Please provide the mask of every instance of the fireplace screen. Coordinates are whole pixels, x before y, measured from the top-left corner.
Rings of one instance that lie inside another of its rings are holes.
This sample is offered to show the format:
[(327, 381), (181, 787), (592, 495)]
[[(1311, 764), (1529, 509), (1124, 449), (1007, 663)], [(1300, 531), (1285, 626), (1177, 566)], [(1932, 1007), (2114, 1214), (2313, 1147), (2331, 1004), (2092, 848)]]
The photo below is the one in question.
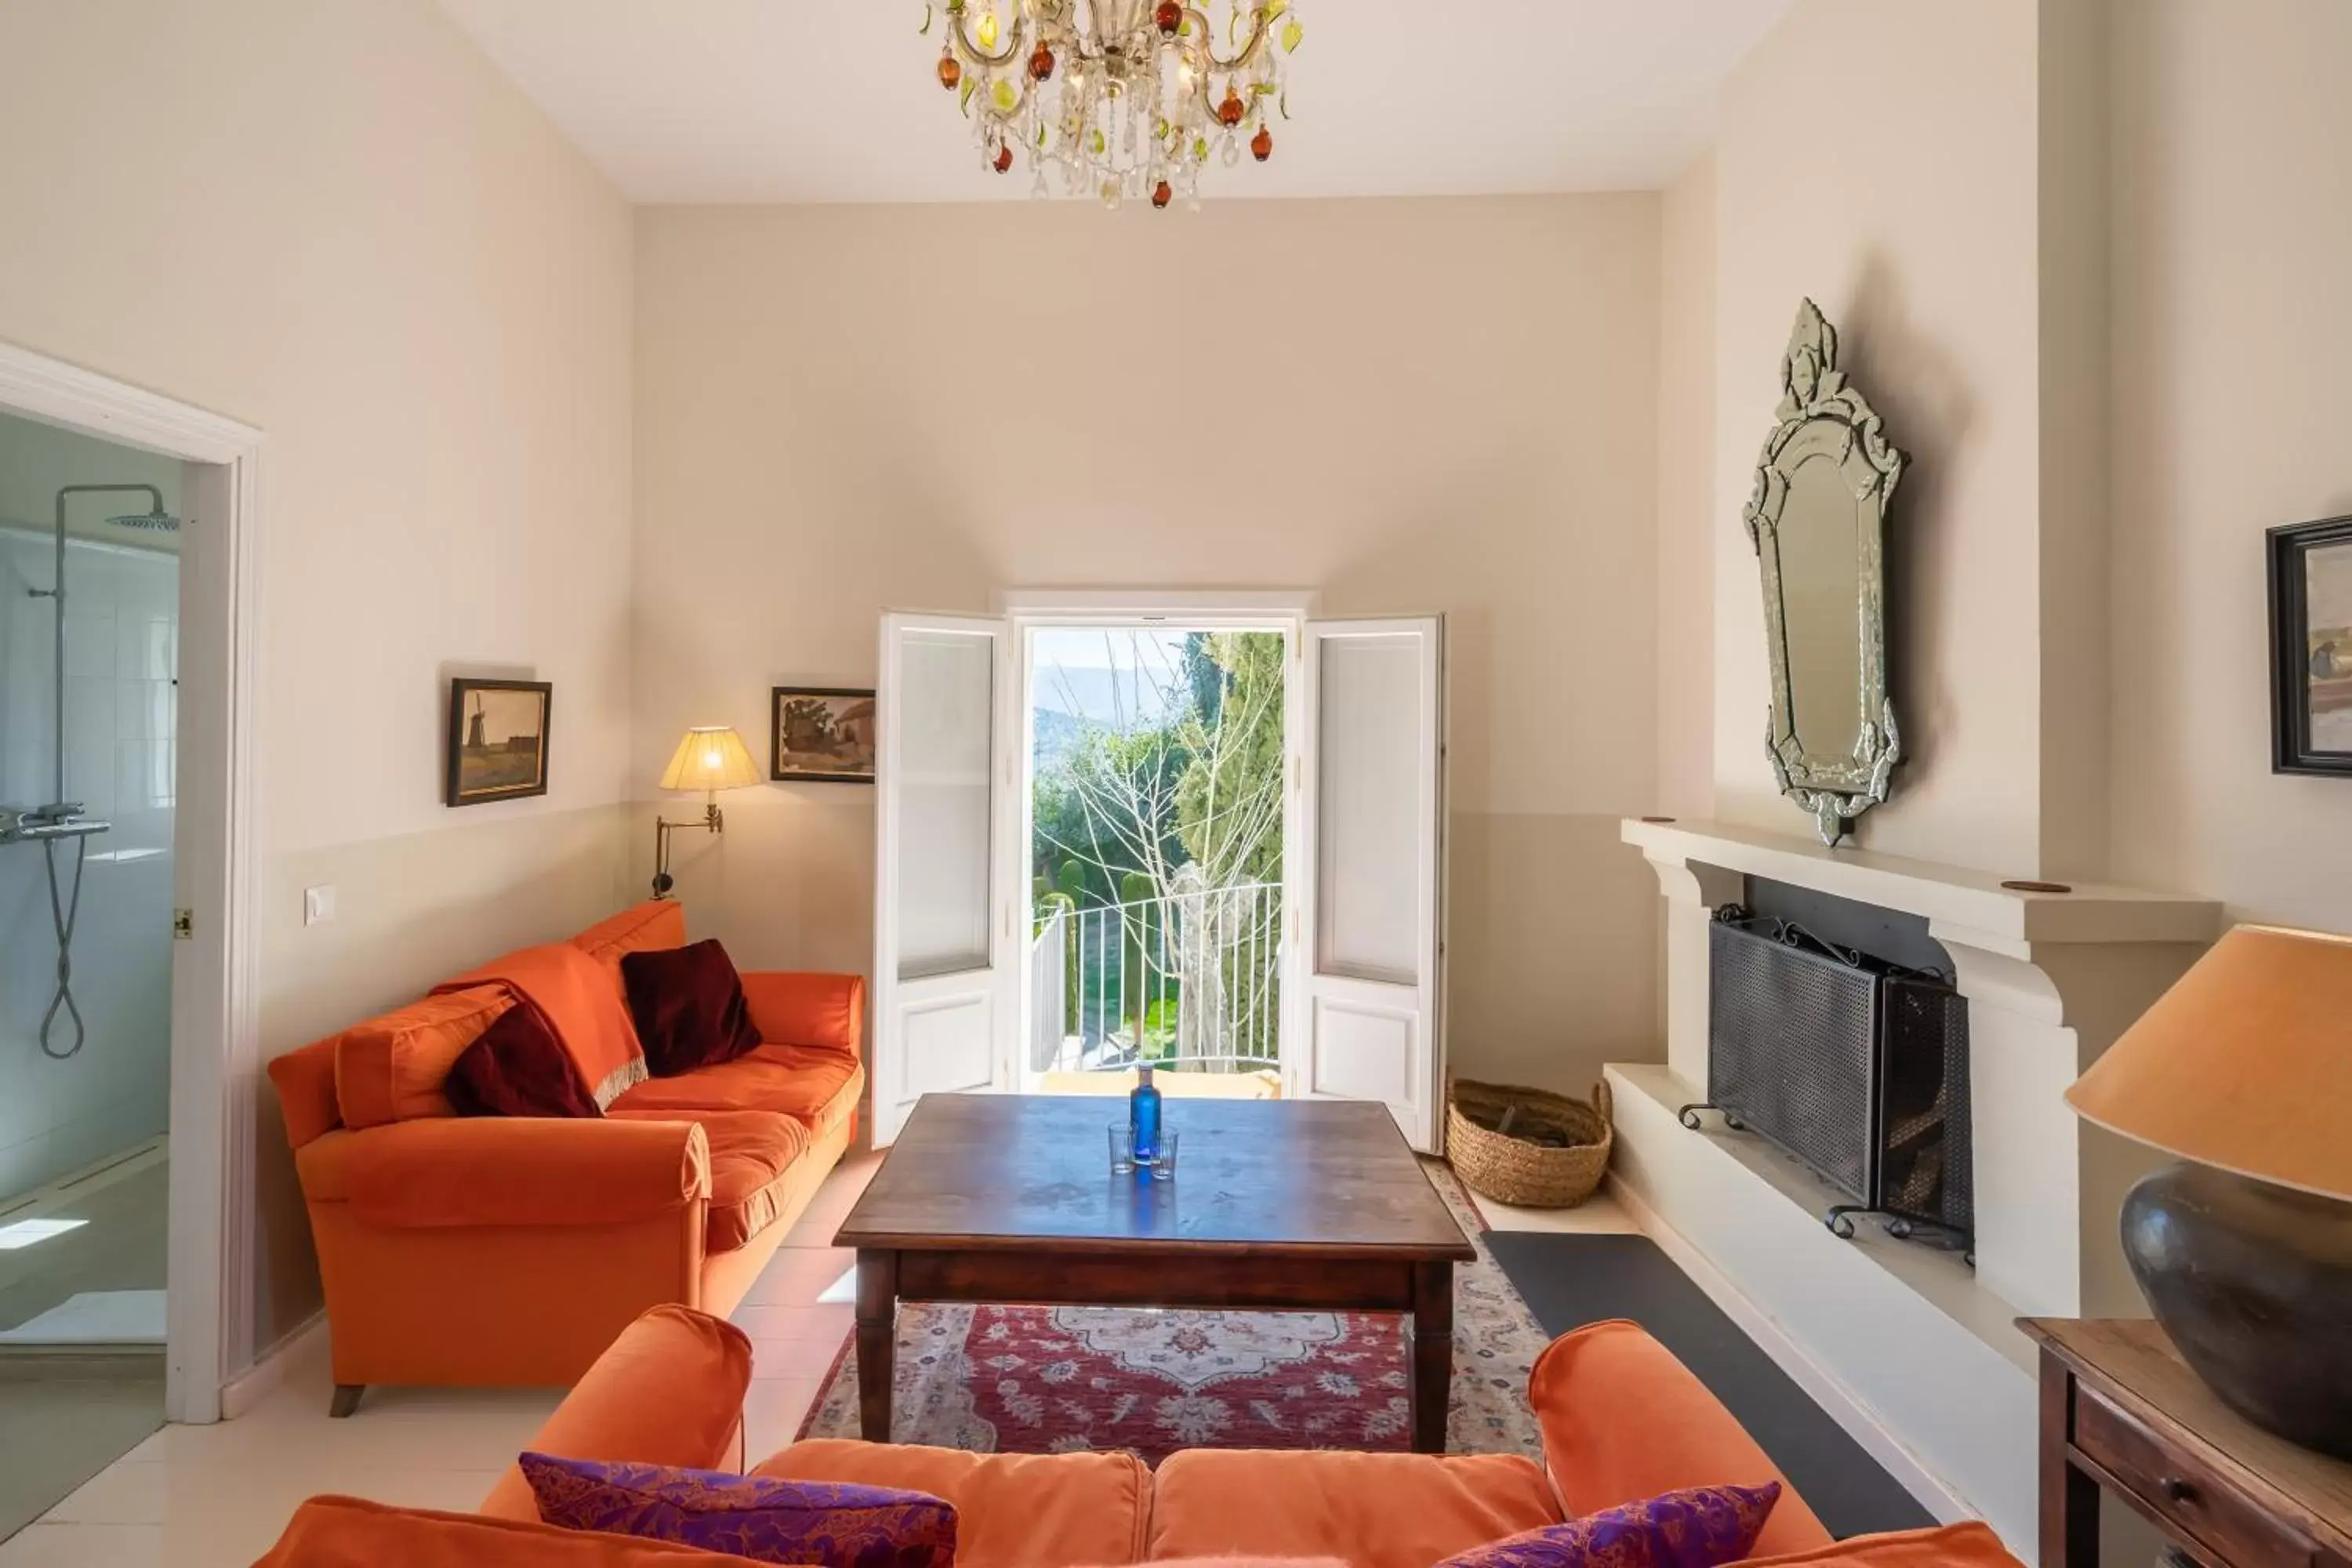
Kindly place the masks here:
[(1909, 970), (1815, 940), (1793, 923), (1751, 918), (1739, 906), (1728, 906), (1711, 929), (1709, 1102), (1737, 1127), (1758, 1133), (1804, 1163), (1850, 1201), (1825, 1216), (1841, 1234), (1851, 1235), (1853, 1211), (1883, 1212), (1898, 1237), (1924, 1225), (1965, 1247), (1972, 1232), (1967, 1009), (1954, 987), (1936, 973)]

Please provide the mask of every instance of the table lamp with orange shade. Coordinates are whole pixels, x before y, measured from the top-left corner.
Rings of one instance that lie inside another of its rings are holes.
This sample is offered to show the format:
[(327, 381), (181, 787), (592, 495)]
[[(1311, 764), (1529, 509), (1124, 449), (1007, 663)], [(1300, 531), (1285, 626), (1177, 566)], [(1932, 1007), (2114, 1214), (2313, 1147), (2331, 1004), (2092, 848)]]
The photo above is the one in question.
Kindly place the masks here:
[(2122, 1242), (2155, 1315), (2186, 1361), (2229, 1405), (2261, 1426), (2307, 1447), (2352, 1459), (2352, 937), (2244, 925), (2227, 934), (2068, 1090), (2067, 1100), (2086, 1119), (2181, 1160), (2143, 1179), (2125, 1201)]

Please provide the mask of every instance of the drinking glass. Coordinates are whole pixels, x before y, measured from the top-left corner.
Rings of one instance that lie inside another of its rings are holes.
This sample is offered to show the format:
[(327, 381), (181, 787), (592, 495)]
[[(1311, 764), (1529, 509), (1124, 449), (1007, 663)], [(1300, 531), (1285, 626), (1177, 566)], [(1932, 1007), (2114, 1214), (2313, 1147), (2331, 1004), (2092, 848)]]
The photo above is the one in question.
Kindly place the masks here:
[(1170, 1181), (1175, 1178), (1179, 1152), (1180, 1134), (1174, 1128), (1162, 1128), (1160, 1147), (1150, 1170), (1154, 1181)]
[(1110, 1171), (1114, 1175), (1132, 1174), (1136, 1168), (1132, 1128), (1127, 1122), (1108, 1124), (1107, 1128)]

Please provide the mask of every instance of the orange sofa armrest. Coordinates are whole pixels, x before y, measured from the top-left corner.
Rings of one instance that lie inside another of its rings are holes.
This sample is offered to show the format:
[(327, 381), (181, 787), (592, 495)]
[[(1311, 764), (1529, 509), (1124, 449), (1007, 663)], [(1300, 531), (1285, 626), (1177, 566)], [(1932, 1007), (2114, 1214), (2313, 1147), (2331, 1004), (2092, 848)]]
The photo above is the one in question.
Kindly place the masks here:
[[(567, 1395), (525, 1450), (563, 1458), (740, 1473), (742, 1411), (753, 1368), (752, 1344), (743, 1332), (723, 1320), (682, 1305), (655, 1306), (624, 1331)], [(531, 1490), (519, 1467), (510, 1467), (481, 1508), (493, 1517), (535, 1521), (541, 1517)]]
[(269, 1062), (266, 1069), (278, 1095), (282, 1122), (289, 1145), (298, 1151), (341, 1125), (335, 1074), (336, 1049), (340, 1037), (333, 1037), (284, 1054)]
[(1827, 1546), (1771, 1558), (1750, 1559), (1739, 1568), (2024, 1568), (1987, 1524), (1973, 1521), (1947, 1526), (1848, 1538)]
[(340, 1150), (352, 1214), (364, 1225), (391, 1229), (606, 1225), (646, 1219), (708, 1200), (711, 1191), (710, 1158), (706, 1132), (692, 1122), (511, 1118), (409, 1121), (344, 1135), (351, 1141)]
[(1751, 1553), (1757, 1559), (1799, 1552), (1828, 1545), (1833, 1539), (1745, 1428), (1673, 1353), (1633, 1322), (1608, 1321), (1587, 1326), (1559, 1339), (1538, 1358), (1530, 1375), (1529, 1400), (1538, 1422), (1548, 1469), (1568, 1515), (1580, 1517), (1683, 1488), (1780, 1482), (1784, 1489)]
[(855, 1062), (861, 1058), (866, 986), (862, 975), (771, 973), (747, 973), (740, 976), (751, 1021), (765, 1044), (814, 1047), (834, 1051)]

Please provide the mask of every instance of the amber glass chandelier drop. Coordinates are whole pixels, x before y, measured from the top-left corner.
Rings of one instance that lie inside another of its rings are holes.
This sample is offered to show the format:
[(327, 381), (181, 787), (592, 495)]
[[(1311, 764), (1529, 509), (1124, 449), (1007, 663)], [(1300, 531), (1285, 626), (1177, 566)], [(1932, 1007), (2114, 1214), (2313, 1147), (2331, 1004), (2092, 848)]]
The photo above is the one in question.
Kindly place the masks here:
[(1305, 34), (1288, 0), (936, 0), (927, 9), (923, 31), (945, 30), (937, 77), (972, 122), (983, 170), (1002, 175), (1030, 169), (1033, 196), (1090, 196), (1115, 209), (1129, 200), (1147, 200), (1163, 211), (1179, 200), (1198, 207), (1200, 176), (1213, 159), (1231, 168), (1248, 157), (1266, 163), (1276, 152), (1276, 120), (1287, 120), (1286, 71)]

